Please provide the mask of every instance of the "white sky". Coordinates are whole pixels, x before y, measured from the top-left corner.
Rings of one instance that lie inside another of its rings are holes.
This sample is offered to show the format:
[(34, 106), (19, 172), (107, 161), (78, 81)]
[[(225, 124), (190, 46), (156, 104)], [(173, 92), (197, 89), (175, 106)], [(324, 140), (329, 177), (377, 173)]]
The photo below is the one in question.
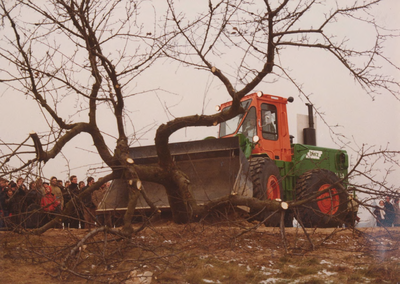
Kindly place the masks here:
[[(373, 101), (354, 81), (347, 71), (331, 56), (311, 50), (292, 50), (281, 54), (280, 61), (283, 66), (290, 68), (292, 76), (303, 85), (303, 89), (306, 94), (312, 94), (312, 102), (324, 116), (325, 121), (330, 125), (338, 125), (334, 131), (345, 136), (345, 141), (350, 143), (345, 147), (353, 161), (357, 156), (356, 151), (364, 144), (378, 148), (389, 144), (390, 150), (400, 150), (400, 102), (388, 94), (377, 95)], [(222, 85), (212, 74), (182, 67), (164, 61), (157, 64), (157, 68), (153, 68), (152, 73), (141, 78), (136, 91), (161, 88), (170, 92), (155, 91), (129, 98), (126, 102), (127, 111), (136, 131), (136, 137), (141, 138), (135, 145), (146, 145), (153, 144), (155, 131), (160, 124), (175, 117), (194, 114), (213, 114), (216, 106), (230, 99)], [(0, 100), (2, 107), (0, 129), (1, 140), (8, 142), (19, 142), (25, 139), (32, 130), (39, 133), (47, 128), (35, 102), (7, 89), (0, 83)], [(87, 165), (100, 163), (97, 154), (88, 152), (82, 149), (95, 150), (89, 135), (83, 134), (64, 148), (62, 152), (69, 162), (70, 173), (65, 160), (62, 156), (48, 162), (44, 169), (45, 176), (49, 178), (53, 175), (65, 180), (69, 173), (77, 175), (79, 180), (84, 180), (87, 176)], [(299, 97), (295, 88), (287, 81), (282, 80), (275, 83), (262, 82), (256, 89), (268, 93), (284, 97), (293, 96), (296, 100), (288, 106), (290, 133), (296, 136), (296, 114), (308, 114), (304, 98)], [(387, 26), (400, 28), (398, 13), (400, 9), (400, 2), (395, 0), (387, 0), (374, 13), (377, 19)], [(209, 128), (192, 128), (179, 131), (171, 137), (172, 141), (184, 141), (201, 139), (209, 135), (217, 136), (217, 127)], [(319, 146), (336, 148), (342, 146), (337, 137), (330, 134), (327, 126), (317, 117), (317, 142)], [(357, 26), (339, 22), (337, 27), (354, 35), (359, 43), (369, 40), (368, 32)], [(394, 40), (385, 47), (388, 56), (400, 66), (400, 40)], [(100, 117), (101, 128), (110, 135), (115, 135), (115, 124), (111, 116)], [(400, 183), (399, 168), (396, 173), (387, 179), (398, 187)], [(71, 104), (71, 113), (76, 112), (80, 102)], [(400, 78), (399, 70), (391, 72), (392, 77)], [(113, 138), (108, 138), (111, 151), (115, 145)], [(377, 170), (382, 170), (389, 164), (381, 164)], [(86, 120), (86, 114), (82, 113), (80, 119)], [(69, 113), (69, 109), (63, 109), (63, 113)], [(96, 179), (102, 174), (96, 174)]]

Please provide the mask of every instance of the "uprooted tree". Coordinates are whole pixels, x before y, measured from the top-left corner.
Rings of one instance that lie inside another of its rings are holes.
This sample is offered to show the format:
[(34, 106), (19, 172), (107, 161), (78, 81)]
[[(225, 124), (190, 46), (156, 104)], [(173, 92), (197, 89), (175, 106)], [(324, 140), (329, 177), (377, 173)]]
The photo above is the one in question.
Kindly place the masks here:
[[(149, 24), (150, 19), (143, 16), (142, 3), (138, 1), (49, 1), (40, 4), (33, 1), (2, 1), (2, 67), (1, 83), (18, 98), (34, 98), (48, 123), (48, 132), (40, 135), (34, 133), (18, 147), (1, 157), (1, 167), (5, 169), (16, 157), (24, 162), (22, 166), (7, 171), (16, 173), (33, 166), (43, 164), (59, 155), (65, 145), (79, 135), (88, 134), (91, 138), (98, 154), (112, 172), (81, 195), (89, 194), (104, 182), (114, 179), (124, 179), (129, 187), (128, 209), (125, 214), (123, 231), (128, 234), (132, 232), (131, 222), (139, 196), (143, 193), (142, 180), (162, 184), (167, 193), (175, 222), (189, 222), (192, 216), (200, 216), (222, 203), (248, 206), (254, 209), (267, 208), (271, 211), (280, 210), (280, 201), (268, 200), (261, 201), (248, 197), (229, 196), (216, 202), (199, 206), (190, 191), (190, 182), (184, 172), (176, 165), (169, 149), (169, 137), (181, 128), (201, 126), (214, 126), (245, 112), (239, 101), (270, 75), (272, 79), (287, 78), (301, 90), (285, 68), (279, 64), (279, 56), (285, 56), (286, 50), (304, 48), (321, 50), (337, 59), (367, 92), (385, 91), (397, 97), (399, 93), (399, 82), (381, 75), (375, 63), (381, 60), (392, 62), (380, 50), (387, 36), (394, 36), (375, 23), (367, 11), (381, 1), (357, 2), (338, 4), (327, 11), (320, 12), (321, 4), (316, 1), (210, 1), (195, 5), (199, 11), (193, 16), (175, 1), (166, 1), (166, 4), (152, 3), (155, 15), (162, 17)], [(194, 115), (176, 118), (158, 127), (155, 137), (158, 164), (150, 166), (137, 165), (130, 159), (129, 150), (133, 137), (127, 134), (127, 124), (126, 99), (131, 96), (136, 84), (140, 84), (142, 75), (155, 69), (159, 60), (180, 64), (184, 67), (210, 73), (222, 83), (232, 100), (232, 106), (227, 110), (210, 115)], [(345, 17), (368, 24), (377, 32), (374, 46), (356, 50), (331, 31), (330, 26)], [(106, 112), (111, 113), (117, 136), (113, 145), (107, 143), (98, 120)], [(78, 112), (87, 112), (88, 118), (81, 121), (63, 111), (67, 100), (78, 101), (85, 106)], [(23, 159), (25, 148), (34, 146), (34, 159)], [(294, 208), (318, 196), (312, 195), (306, 200), (290, 202), (289, 207)], [(68, 216), (74, 208), (71, 204), (66, 206), (63, 213)], [(396, 152), (384, 151), (386, 156), (395, 161)], [(321, 16), (309, 23), (308, 16), (319, 12)], [(38, 232), (42, 232), (58, 221), (54, 220)], [(144, 27), (152, 26), (154, 30), (150, 33)], [(374, 190), (366, 188), (369, 194)], [(310, 98), (303, 94), (310, 103)]]

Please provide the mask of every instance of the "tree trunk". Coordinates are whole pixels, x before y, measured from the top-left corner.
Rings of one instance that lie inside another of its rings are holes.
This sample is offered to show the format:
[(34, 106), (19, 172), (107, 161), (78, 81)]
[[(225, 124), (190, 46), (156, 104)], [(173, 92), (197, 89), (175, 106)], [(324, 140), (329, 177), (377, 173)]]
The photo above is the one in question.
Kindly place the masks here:
[(169, 175), (171, 179), (168, 183), (164, 184), (167, 193), (170, 206), (172, 213), (174, 223), (188, 223), (192, 219), (193, 211), (197, 208), (197, 204), (190, 189), (190, 182), (187, 176), (181, 171), (175, 168)]

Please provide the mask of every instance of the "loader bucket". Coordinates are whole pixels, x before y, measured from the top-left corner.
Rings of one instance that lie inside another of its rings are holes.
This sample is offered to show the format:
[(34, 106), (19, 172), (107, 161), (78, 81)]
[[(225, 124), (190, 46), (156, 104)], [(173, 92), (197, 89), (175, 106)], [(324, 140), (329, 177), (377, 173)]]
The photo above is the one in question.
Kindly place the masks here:
[[(220, 139), (211, 139), (198, 141), (175, 143), (169, 145), (171, 153), (177, 165), (189, 178), (190, 182), (189, 186), (198, 205), (203, 204), (208, 201), (232, 194), (236, 194), (244, 196), (252, 197), (253, 193), (252, 184), (248, 174), (249, 172), (249, 166), (248, 162), (239, 146), (239, 141), (238, 137), (232, 137)], [(127, 184), (125, 180), (114, 180), (105, 195), (103, 200), (99, 205), (98, 211), (103, 211), (126, 210), (129, 198), (129, 194)], [(159, 208), (169, 208), (168, 198), (165, 189), (162, 185), (150, 182), (142, 181), (143, 189), (150, 200)], [(146, 146), (130, 148), (130, 157), (134, 160), (135, 164), (152, 165), (156, 165), (158, 161), (155, 146)], [(138, 201), (136, 209), (145, 209), (149, 207), (141, 195)]]

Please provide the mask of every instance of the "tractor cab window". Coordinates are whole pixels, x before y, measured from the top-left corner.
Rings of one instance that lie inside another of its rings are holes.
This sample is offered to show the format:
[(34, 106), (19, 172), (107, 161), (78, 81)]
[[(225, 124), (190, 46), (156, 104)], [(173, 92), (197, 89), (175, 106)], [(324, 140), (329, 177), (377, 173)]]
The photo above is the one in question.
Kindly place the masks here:
[(243, 122), (238, 132), (243, 134), (251, 141), (254, 136), (257, 135), (257, 131), (256, 124), (257, 126), (256, 119), (257, 121), (256, 115), (256, 111), (255, 107), (252, 107), (247, 113), (246, 117)]
[(263, 138), (269, 140), (277, 140), (278, 138), (277, 123), (277, 113), (276, 106), (268, 104), (262, 104), (261, 109), (261, 116), (262, 134)]
[[(244, 115), (245, 114), (239, 114), (239, 115), (227, 121), (221, 123), (220, 126), (220, 131), (219, 136), (221, 137), (235, 133), (235, 132), (238, 128), (238, 127), (241, 122)], [(247, 111), (251, 103), (251, 99), (241, 102), (241, 106)], [(231, 106), (227, 106), (224, 110), (228, 110)]]

